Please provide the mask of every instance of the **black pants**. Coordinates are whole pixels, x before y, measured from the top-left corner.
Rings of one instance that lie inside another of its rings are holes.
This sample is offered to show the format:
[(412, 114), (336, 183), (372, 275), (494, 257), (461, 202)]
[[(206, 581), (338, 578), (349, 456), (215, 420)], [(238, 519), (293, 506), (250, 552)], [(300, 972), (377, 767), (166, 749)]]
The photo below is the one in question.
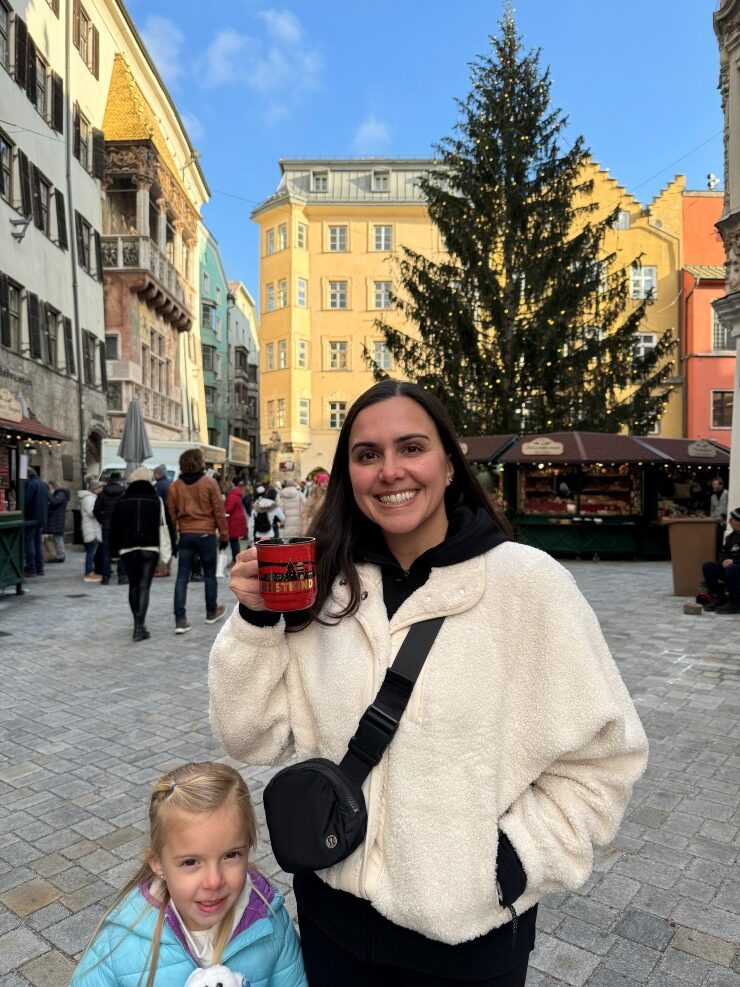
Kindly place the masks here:
[(293, 878), (303, 956), (310, 987), (430, 987), (455, 987), (461, 985), (480, 987), (521, 987), (525, 984), (530, 951), (534, 944), (537, 907), (520, 915), (518, 935), (514, 943), (511, 923), (474, 940), (454, 946), (431, 940), (420, 934), (394, 924), (374, 910), (369, 902), (330, 888), (313, 874)]
[(136, 624), (144, 624), (149, 602), (150, 589), (159, 558), (158, 552), (136, 549), (124, 554), (125, 564), (125, 569), (129, 582), (129, 604)]

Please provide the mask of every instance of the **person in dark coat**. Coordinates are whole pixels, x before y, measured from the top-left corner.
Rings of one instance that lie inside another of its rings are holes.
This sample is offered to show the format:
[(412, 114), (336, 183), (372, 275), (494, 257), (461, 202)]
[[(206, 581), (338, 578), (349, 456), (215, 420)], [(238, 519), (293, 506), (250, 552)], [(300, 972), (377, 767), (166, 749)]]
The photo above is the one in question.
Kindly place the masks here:
[(114, 505), (109, 526), (109, 542), (111, 555), (124, 559), (129, 587), (129, 603), (134, 619), (133, 641), (147, 640), (151, 636), (144, 623), (149, 603), (150, 589), (159, 556), (159, 531), (161, 515), (161, 502), (151, 482), (152, 472), (145, 467), (140, 467), (132, 473), (130, 484)]
[(53, 536), (55, 547), (55, 557), (48, 562), (64, 563), (66, 554), (64, 539), (67, 506), (70, 499), (70, 491), (51, 480), (48, 485), (49, 495), (49, 503), (45, 533)]
[(732, 530), (724, 541), (718, 562), (711, 561), (703, 564), (703, 574), (708, 590), (716, 598), (713, 602), (705, 605), (703, 610), (726, 614), (740, 613), (740, 508), (735, 508), (730, 513), (728, 521)]
[[(153, 471), (154, 485), (154, 489), (164, 505), (165, 519), (169, 531), (173, 554), (176, 557), (176, 532), (169, 513), (167, 505), (167, 496), (171, 481), (170, 480), (167, 473), (167, 468), (165, 464), (159, 464)], [(164, 566), (160, 561), (155, 572), (155, 577), (166, 577), (170, 575), (170, 569), (171, 561), (168, 561)]]
[[(93, 512), (94, 516), (100, 523), (102, 531), (102, 568), (103, 578), (100, 584), (105, 585), (110, 584), (111, 569), (110, 532), (111, 518), (116, 504), (124, 492), (120, 472), (115, 471), (111, 473), (109, 481), (98, 495)], [(118, 580), (119, 584), (126, 582), (125, 566), (119, 560), (118, 567)]]
[(25, 553), (25, 572), (26, 576), (43, 575), (44, 571), (44, 565), (42, 541), (42, 534), (47, 522), (49, 498), (49, 491), (47, 485), (39, 476), (36, 470), (32, 467), (28, 467), (27, 480), (25, 487), (24, 515), (26, 522), (34, 522), (25, 527), (24, 531)]

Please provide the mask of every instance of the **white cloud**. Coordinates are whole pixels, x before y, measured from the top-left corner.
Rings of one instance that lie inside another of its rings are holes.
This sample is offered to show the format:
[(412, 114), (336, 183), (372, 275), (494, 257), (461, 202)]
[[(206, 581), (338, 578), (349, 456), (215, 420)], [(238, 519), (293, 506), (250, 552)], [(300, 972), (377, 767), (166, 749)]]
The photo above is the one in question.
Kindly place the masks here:
[(157, 15), (150, 15), (145, 22), (141, 34), (151, 57), (159, 73), (168, 84), (175, 84), (184, 71), (184, 62), (181, 51), (185, 38), (181, 31), (171, 19)]
[(371, 154), (381, 151), (389, 144), (391, 135), (389, 125), (374, 115), (370, 115), (360, 124), (355, 134), (352, 144), (354, 151), (359, 154)]
[(286, 117), (306, 92), (318, 88), (324, 67), (320, 52), (306, 41), (302, 27), (297, 17), (290, 11), (271, 8), (260, 12), (259, 16), (265, 26), (265, 37), (259, 37), (228, 28), (218, 32), (197, 64), (197, 73), (206, 89), (227, 85), (244, 85), (265, 97), (265, 111), (272, 122)]

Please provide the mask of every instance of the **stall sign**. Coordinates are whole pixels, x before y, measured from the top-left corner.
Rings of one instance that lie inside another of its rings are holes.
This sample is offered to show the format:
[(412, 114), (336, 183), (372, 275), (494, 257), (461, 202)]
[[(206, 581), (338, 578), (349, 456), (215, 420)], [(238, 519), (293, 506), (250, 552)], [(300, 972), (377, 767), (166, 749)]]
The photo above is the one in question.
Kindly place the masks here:
[(558, 456), (562, 455), (564, 451), (564, 447), (563, 443), (557, 442), (545, 437), (539, 437), (523, 444), (521, 448), (521, 454), (529, 456), (536, 456), (544, 458), (550, 456)]
[(295, 461), (280, 461), (279, 464), (279, 471), (284, 472), (290, 472), (294, 471), (295, 467)]
[(0, 418), (14, 422), (20, 422), (23, 416), (20, 402), (17, 399), (7, 388), (0, 388)]
[(698, 440), (689, 444), (687, 448), (688, 455), (692, 457), (703, 458), (715, 458), (718, 450), (712, 444), (705, 440)]

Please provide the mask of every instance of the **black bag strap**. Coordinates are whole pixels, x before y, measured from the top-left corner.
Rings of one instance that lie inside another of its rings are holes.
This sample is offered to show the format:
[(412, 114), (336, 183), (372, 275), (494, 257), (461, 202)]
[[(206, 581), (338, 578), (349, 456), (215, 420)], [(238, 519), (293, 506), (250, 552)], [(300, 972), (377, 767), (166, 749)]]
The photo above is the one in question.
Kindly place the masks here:
[(348, 744), (348, 750), (339, 765), (349, 778), (361, 785), (374, 767), (379, 763), (385, 750), (393, 739), (418, 677), (445, 618), (438, 617), (416, 623), (411, 626), (392, 665), (387, 669), (383, 682), (375, 699), (362, 716), (355, 734)]

